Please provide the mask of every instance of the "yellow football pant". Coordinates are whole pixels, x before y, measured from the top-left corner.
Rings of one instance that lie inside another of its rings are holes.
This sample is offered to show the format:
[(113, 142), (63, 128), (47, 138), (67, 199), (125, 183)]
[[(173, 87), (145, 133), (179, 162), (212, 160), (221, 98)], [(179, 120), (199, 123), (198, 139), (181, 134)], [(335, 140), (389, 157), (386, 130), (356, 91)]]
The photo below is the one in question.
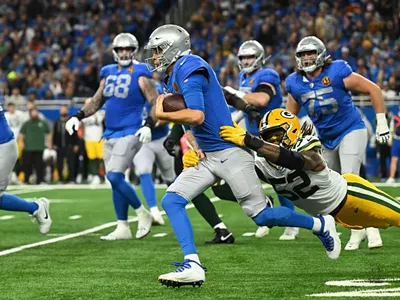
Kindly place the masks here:
[(85, 147), (88, 159), (90, 160), (97, 159), (103, 159), (103, 139), (100, 141), (85, 141)]
[(345, 227), (355, 229), (360, 229), (369, 227), (382, 228), (386, 228), (390, 226), (400, 227), (400, 202), (394, 198), (382, 191), (366, 180), (354, 174), (344, 174), (343, 176), (346, 180), (348, 185), (347, 200), (345, 204), (335, 217), (337, 223)]

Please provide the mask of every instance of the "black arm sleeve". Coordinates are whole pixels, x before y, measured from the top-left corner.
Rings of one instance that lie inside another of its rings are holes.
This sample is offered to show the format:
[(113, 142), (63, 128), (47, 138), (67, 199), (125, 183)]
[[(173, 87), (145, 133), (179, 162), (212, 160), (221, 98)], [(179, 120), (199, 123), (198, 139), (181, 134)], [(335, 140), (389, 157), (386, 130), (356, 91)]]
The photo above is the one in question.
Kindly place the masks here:
[(247, 104), (248, 106), (248, 103), (234, 94), (233, 94), (229, 92), (224, 88), (222, 88), (227, 104), (228, 104), (240, 110), (244, 111), (246, 107)]
[(271, 99), (274, 95), (274, 92), (272, 88), (271, 87), (271, 86), (265, 84), (262, 84), (258, 85), (254, 91), (255, 92), (260, 92), (268, 94), (270, 97)]
[(280, 166), (293, 170), (301, 170), (304, 166), (305, 162), (304, 157), (300, 154), (296, 152), (288, 150), (288, 149), (281, 147), (280, 148), (280, 153), (278, 158), (276, 162), (275, 163)]

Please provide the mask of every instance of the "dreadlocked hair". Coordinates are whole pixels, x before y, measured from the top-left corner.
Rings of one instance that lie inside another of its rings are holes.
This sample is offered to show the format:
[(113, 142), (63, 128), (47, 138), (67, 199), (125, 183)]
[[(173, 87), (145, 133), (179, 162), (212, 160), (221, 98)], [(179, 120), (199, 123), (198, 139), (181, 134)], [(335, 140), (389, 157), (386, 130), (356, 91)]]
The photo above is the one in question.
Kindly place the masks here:
[(312, 136), (316, 135), (315, 128), (312, 122), (307, 120), (303, 123), (303, 124), (301, 128), (302, 135), (301, 136), (303, 137), (312, 135), (310, 136)]

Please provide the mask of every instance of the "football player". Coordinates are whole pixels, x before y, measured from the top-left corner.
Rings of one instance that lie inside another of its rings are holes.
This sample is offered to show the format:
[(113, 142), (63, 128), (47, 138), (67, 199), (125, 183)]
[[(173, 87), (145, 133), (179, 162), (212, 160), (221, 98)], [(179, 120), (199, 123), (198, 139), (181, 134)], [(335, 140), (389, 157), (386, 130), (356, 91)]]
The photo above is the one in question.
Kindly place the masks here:
[(312, 124), (305, 123), (301, 129), (298, 117), (283, 109), (276, 109), (267, 113), (262, 119), (260, 129), (260, 138), (254, 136), (236, 124), (235, 127), (227, 126), (221, 126), (220, 137), (239, 146), (246, 146), (258, 153), (255, 164), (257, 173), (262, 180), (271, 184), (277, 193), (284, 195), (297, 206), (313, 216), (320, 214), (329, 214), (334, 217), (337, 223), (347, 228), (360, 229), (368, 227), (387, 228), (391, 226), (400, 227), (400, 202), (376, 187), (366, 180), (355, 174), (347, 174), (341, 175), (337, 172), (330, 169), (321, 154), (321, 143), (315, 135), (310, 135), (313, 129)]
[(129, 204), (134, 208), (138, 217), (138, 228), (136, 234), (137, 239), (143, 238), (150, 232), (153, 219), (152, 215), (141, 203), (137, 194), (131, 185), (125, 180), (124, 173), (143, 144), (151, 141), (151, 130), (155, 124), (155, 116), (148, 115), (143, 125), (143, 111), (146, 100), (151, 106), (157, 98), (158, 93), (150, 73), (145, 65), (134, 60), (134, 56), (137, 52), (139, 46), (137, 40), (131, 33), (120, 33), (113, 40), (113, 54), (116, 64), (107, 65), (101, 69), (99, 88), (89, 103), (85, 104), (81, 110), (66, 123), (66, 130), (71, 134), (80, 127), (80, 121), (94, 114), (105, 104), (105, 125), (106, 129), (103, 135), (105, 139), (103, 152), (107, 179), (111, 182), (114, 208), (117, 218), (117, 229), (100, 239), (109, 241), (132, 239), (132, 234), (127, 220)]
[[(169, 133), (169, 124), (165, 122), (159, 121), (157, 125), (152, 130), (152, 141), (142, 146), (140, 150), (134, 158), (135, 173), (139, 178), (142, 191), (145, 199), (149, 207), (155, 222), (160, 225), (164, 225), (164, 221), (162, 215), (161, 215), (156, 202), (156, 192), (152, 175), (153, 166), (155, 162), (161, 173), (162, 178), (168, 185), (172, 183), (175, 178), (174, 161), (163, 146), (164, 141)], [(157, 89), (159, 94), (163, 94), (162, 84), (156, 82)], [(148, 115), (151, 111), (150, 105), (146, 104), (146, 112)]]
[[(351, 92), (356, 92), (369, 94), (376, 113), (377, 124), (376, 131), (376, 138), (379, 143), (386, 143), (390, 137), (389, 130), (385, 115), (385, 107), (381, 90), (377, 85), (360, 75), (352, 71), (351, 67), (345, 61), (339, 60), (334, 61), (327, 55), (324, 43), (314, 36), (309, 36), (302, 39), (297, 46), (295, 55), (298, 71), (289, 75), (286, 80), (286, 87), (288, 94), (287, 110), (294, 114), (298, 114), (302, 106), (306, 109), (317, 130), (324, 149), (324, 156), (330, 168), (342, 174), (349, 173), (358, 175), (366, 150), (368, 139), (367, 130), (359, 112), (352, 101)], [(344, 250), (356, 250), (363, 239), (368, 236), (368, 248), (377, 248), (382, 246), (382, 241), (378, 229), (368, 228), (360, 231), (352, 230), (351, 237)]]
[(50, 202), (45, 198), (41, 198), (33, 202), (26, 201), (15, 195), (4, 193), (7, 187), (11, 178), (11, 174), (18, 157), (18, 149), (14, 134), (7, 122), (5, 117), (4, 110), (0, 103), (0, 210), (26, 212), (32, 215), (37, 221), (39, 225), (39, 231), (43, 234), (47, 233), (50, 229), (52, 222), (49, 212), (49, 208)]
[(190, 37), (187, 31), (180, 26), (168, 24), (157, 28), (151, 35), (145, 49), (151, 50), (153, 55), (147, 61), (152, 71), (165, 72), (168, 76), (165, 82), (165, 86), (168, 91), (182, 94), (186, 104), (187, 108), (176, 112), (163, 112), (164, 95), (160, 95), (157, 100), (156, 115), (158, 119), (180, 124), (185, 124), (189, 141), (201, 159), (199, 165), (195, 168), (189, 168), (180, 174), (168, 189), (162, 200), (162, 205), (168, 216), (184, 255), (184, 262), (174, 264), (179, 268), (175, 271), (159, 276), (159, 281), (163, 284), (177, 286), (188, 284), (193, 285), (201, 285), (205, 279), (205, 269), (201, 264), (195, 247), (192, 227), (185, 208), (189, 201), (200, 194), (214, 183), (221, 179), (225, 180), (232, 189), (233, 193), (244, 211), (258, 226), (289, 226), (302, 227), (314, 230), (322, 240), (328, 255), (332, 259), (338, 258), (340, 251), (340, 240), (337, 235), (333, 218), (329, 216), (315, 218), (296, 212), (285, 207), (268, 208), (265, 199), (263, 190), (254, 169), (254, 160), (252, 155), (245, 150), (231, 143), (224, 141), (219, 135), (220, 126), (233, 126), (230, 112), (221, 87), (215, 74), (207, 62), (198, 56), (190, 54)]
[[(263, 67), (266, 61), (264, 48), (257, 40), (250, 40), (243, 43), (239, 49), (237, 55), (240, 72), (239, 77), (239, 91), (228, 86), (224, 88), (231, 92), (248, 103), (256, 107), (262, 115), (273, 109), (281, 107), (282, 103), (282, 95), (280, 85), (280, 76), (275, 70)], [(252, 135), (257, 135), (259, 128), (259, 122), (252, 122), (247, 113), (244, 116), (246, 128)], [(299, 235), (299, 228), (287, 227), (282, 236), (278, 239), (283, 240), (293, 240)], [(267, 235), (269, 232), (269, 227), (263, 226), (257, 229), (255, 236), (260, 237)], [(279, 196), (280, 204), (294, 210), (294, 206), (289, 200), (282, 196)]]

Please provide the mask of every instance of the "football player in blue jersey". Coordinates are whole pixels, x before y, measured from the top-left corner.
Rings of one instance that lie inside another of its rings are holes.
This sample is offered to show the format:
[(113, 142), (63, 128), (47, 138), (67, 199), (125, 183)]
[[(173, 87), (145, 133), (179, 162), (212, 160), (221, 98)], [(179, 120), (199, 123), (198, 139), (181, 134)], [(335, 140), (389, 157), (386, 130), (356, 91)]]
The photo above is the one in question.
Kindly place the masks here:
[(39, 231), (43, 234), (47, 233), (50, 229), (52, 222), (49, 211), (49, 207), (50, 203), (48, 199), (44, 198), (41, 198), (33, 202), (26, 201), (15, 195), (4, 193), (11, 179), (12, 172), (18, 157), (18, 147), (13, 133), (5, 118), (4, 111), (2, 106), (0, 103), (0, 210), (26, 212), (32, 215), (37, 221), (39, 225)]
[[(287, 110), (295, 114), (299, 113), (302, 106), (306, 109), (317, 130), (324, 149), (324, 156), (330, 168), (342, 174), (349, 173), (358, 175), (365, 153), (368, 140), (366, 127), (358, 110), (353, 103), (351, 92), (370, 94), (372, 104), (376, 113), (377, 124), (376, 129), (376, 138), (379, 143), (385, 143), (391, 138), (385, 115), (385, 107), (381, 90), (377, 85), (364, 77), (352, 71), (348, 63), (342, 60), (333, 60), (326, 54), (326, 48), (323, 42), (314, 36), (309, 36), (302, 39), (297, 46), (295, 56), (298, 70), (287, 77), (286, 82), (286, 87), (288, 94)], [(360, 230), (352, 230), (351, 237), (344, 250), (356, 250), (367, 235), (369, 248), (377, 248), (382, 246), (382, 241), (378, 229), (372, 228)]]
[(112, 48), (116, 64), (107, 65), (101, 69), (99, 88), (88, 104), (84, 105), (80, 111), (66, 123), (66, 130), (71, 134), (80, 127), (80, 120), (92, 115), (105, 104), (105, 131), (103, 135), (105, 139), (104, 146), (104, 159), (107, 178), (111, 184), (114, 208), (117, 218), (117, 228), (106, 236), (100, 238), (104, 240), (116, 240), (131, 239), (132, 235), (128, 222), (128, 209), (130, 205), (134, 208), (138, 217), (138, 228), (135, 237), (139, 239), (145, 237), (150, 231), (153, 218), (149, 211), (144, 208), (131, 184), (125, 180), (124, 173), (143, 144), (151, 141), (151, 130), (155, 124), (154, 109), (143, 124), (143, 112), (146, 101), (153, 105), (158, 97), (158, 93), (152, 78), (152, 74), (148, 71), (147, 66), (134, 60), (134, 56), (138, 49), (138, 42), (132, 34), (126, 33), (121, 33), (114, 38)]
[(163, 112), (164, 95), (160, 95), (157, 100), (156, 115), (158, 119), (186, 125), (188, 139), (200, 157), (200, 162), (197, 167), (190, 167), (180, 174), (168, 189), (162, 200), (162, 205), (168, 216), (184, 255), (184, 261), (180, 263), (173, 263), (179, 268), (175, 271), (158, 276), (162, 284), (175, 286), (188, 285), (201, 285), (205, 279), (205, 269), (201, 264), (195, 247), (192, 227), (185, 208), (189, 201), (204, 191), (214, 183), (222, 179), (229, 184), (235, 197), (246, 214), (259, 226), (289, 226), (306, 228), (316, 231), (322, 240), (330, 258), (337, 259), (340, 253), (340, 242), (335, 229), (334, 219), (330, 216), (314, 218), (294, 211), (285, 207), (269, 208), (266, 203), (264, 193), (254, 168), (254, 160), (253, 155), (242, 148), (223, 140), (219, 135), (219, 127), (224, 126), (233, 126), (231, 115), (222, 90), (215, 73), (208, 64), (200, 56), (192, 55), (190, 49), (191, 45), (189, 33), (180, 26), (168, 24), (157, 28), (151, 35), (145, 48), (152, 51), (152, 57), (146, 60), (153, 71), (166, 72), (165, 86), (170, 92), (179, 93), (183, 95), (187, 108), (176, 112)]
[[(239, 90), (236, 90), (226, 85), (225, 89), (241, 98), (248, 103), (254, 106), (259, 110), (261, 115), (276, 108), (280, 108), (282, 104), (282, 95), (280, 85), (280, 76), (275, 70), (263, 67), (266, 61), (264, 48), (257, 40), (250, 40), (243, 43), (239, 49), (237, 55), (240, 72), (239, 77)], [(249, 114), (245, 113), (245, 124), (247, 131), (254, 135), (259, 135), (259, 126), (260, 120), (253, 122), (249, 119)], [(299, 228), (291, 227), (287, 227), (282, 236), (278, 239), (283, 240), (293, 240), (299, 235)], [(269, 234), (269, 228), (265, 226), (261, 226), (256, 230), (255, 237), (261, 237)], [(279, 196), (280, 204), (294, 210), (294, 204), (283, 196)]]
[[(168, 153), (163, 144), (169, 133), (169, 124), (160, 120), (152, 130), (152, 141), (142, 146), (140, 150), (134, 158), (135, 173), (139, 178), (142, 192), (156, 224), (164, 225), (164, 221), (162, 215), (161, 215), (156, 202), (156, 192), (152, 176), (153, 166), (155, 162), (161, 173), (163, 180), (168, 184), (172, 183), (175, 179), (174, 160)], [(163, 89), (160, 83), (156, 82), (157, 89), (159, 94), (163, 94)], [(146, 104), (146, 113), (150, 115), (151, 109), (149, 104)]]

